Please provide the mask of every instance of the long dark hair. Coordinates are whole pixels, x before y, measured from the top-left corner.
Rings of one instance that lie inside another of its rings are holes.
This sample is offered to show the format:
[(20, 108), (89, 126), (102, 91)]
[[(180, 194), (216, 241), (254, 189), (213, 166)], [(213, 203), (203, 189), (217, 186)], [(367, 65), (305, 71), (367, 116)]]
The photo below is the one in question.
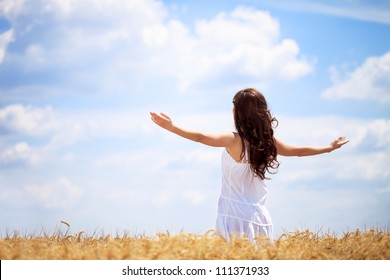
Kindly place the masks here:
[(277, 169), (279, 165), (277, 158), (277, 150), (273, 135), (274, 135), (273, 127), (276, 127), (278, 123), (277, 119), (272, 116), (264, 96), (259, 92), (252, 88), (247, 88), (236, 93), (233, 99), (234, 109), (234, 119), (236, 129), (243, 143), (243, 149), (241, 155), (241, 159), (243, 159), (246, 147), (249, 154), (249, 161), (252, 171), (262, 179), (270, 179), (265, 176), (266, 171), (271, 174), (277, 173), (270, 170), (273, 169)]

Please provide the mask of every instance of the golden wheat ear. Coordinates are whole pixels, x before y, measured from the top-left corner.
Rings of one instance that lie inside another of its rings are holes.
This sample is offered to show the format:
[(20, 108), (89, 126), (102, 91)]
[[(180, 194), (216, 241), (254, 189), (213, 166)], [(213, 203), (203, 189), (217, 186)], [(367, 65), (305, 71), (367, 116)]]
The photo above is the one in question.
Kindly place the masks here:
[(65, 221), (61, 221), (61, 223), (65, 224), (66, 226), (71, 227), (69, 223)]

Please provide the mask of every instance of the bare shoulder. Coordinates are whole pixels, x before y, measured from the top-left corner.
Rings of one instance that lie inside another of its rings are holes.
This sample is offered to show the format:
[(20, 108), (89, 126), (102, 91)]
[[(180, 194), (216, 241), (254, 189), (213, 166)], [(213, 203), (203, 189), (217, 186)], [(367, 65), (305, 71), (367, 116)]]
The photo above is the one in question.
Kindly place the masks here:
[(232, 146), (237, 148), (241, 148), (242, 146), (242, 141), (240, 135), (236, 132), (232, 132), (233, 137)]
[(235, 146), (238, 141), (240, 141), (240, 136), (235, 132), (227, 132), (220, 134), (220, 137), (226, 141), (223, 142), (225, 142), (223, 146), (228, 149), (229, 149)]
[(241, 157), (243, 149), (242, 142), (241, 138), (237, 132), (233, 132), (233, 134), (234, 138), (231, 146), (226, 148), (228, 152), (234, 160), (239, 161), (241, 161)]

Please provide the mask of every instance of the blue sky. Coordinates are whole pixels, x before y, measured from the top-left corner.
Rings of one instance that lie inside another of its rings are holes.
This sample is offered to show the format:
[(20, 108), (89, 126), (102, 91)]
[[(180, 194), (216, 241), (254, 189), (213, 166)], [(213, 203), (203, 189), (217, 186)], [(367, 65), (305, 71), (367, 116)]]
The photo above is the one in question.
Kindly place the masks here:
[(329, 231), (341, 234), (345, 231), (375, 227), (388, 228), (390, 219), (389, 147), (390, 141), (390, 6), (388, 1), (284, 1), (181, 1), (3, 0), (0, 4), (0, 232), (16, 230), (29, 233), (61, 228), (61, 220), (69, 221), (73, 230), (142, 233), (151, 234), (160, 231), (203, 233), (214, 227), (220, 184), (220, 149), (207, 147), (181, 139), (158, 128), (149, 120), (149, 111), (162, 111), (171, 115), (176, 123), (189, 128), (212, 132), (232, 131), (231, 100), (236, 92), (245, 87), (255, 87), (263, 92), (279, 124), (274, 133), (284, 141), (299, 145), (326, 145), (336, 136), (345, 135), (351, 143), (334, 153), (305, 158), (281, 158), (279, 172), (268, 181), (269, 193), (267, 204), (274, 221), (276, 237), (286, 230), (307, 229)]

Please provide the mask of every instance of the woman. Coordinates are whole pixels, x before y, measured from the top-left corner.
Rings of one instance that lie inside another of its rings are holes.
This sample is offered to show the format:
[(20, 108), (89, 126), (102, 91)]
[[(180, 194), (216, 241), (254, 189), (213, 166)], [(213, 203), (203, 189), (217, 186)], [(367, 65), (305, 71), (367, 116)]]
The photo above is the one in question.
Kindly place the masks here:
[(274, 136), (273, 127), (277, 125), (277, 120), (271, 115), (264, 97), (261, 93), (251, 87), (238, 92), (233, 99), (233, 113), (236, 132), (230, 132), (219, 134), (213, 134), (203, 133), (186, 129), (176, 126), (166, 114), (158, 114), (151, 112), (151, 119), (161, 127), (184, 138), (211, 146), (224, 148), (222, 155), (222, 189), (218, 205), (218, 215), (216, 223), (216, 230), (224, 237), (229, 240), (231, 234), (248, 237), (252, 242), (260, 235), (273, 239), (273, 226), (271, 218), (265, 206), (267, 191), (264, 180), (268, 179), (265, 172), (271, 173), (278, 168), (277, 155), (288, 156), (310, 156), (330, 152), (341, 147), (348, 142), (343, 136), (331, 142), (329, 146), (319, 147), (295, 146), (284, 143)]

